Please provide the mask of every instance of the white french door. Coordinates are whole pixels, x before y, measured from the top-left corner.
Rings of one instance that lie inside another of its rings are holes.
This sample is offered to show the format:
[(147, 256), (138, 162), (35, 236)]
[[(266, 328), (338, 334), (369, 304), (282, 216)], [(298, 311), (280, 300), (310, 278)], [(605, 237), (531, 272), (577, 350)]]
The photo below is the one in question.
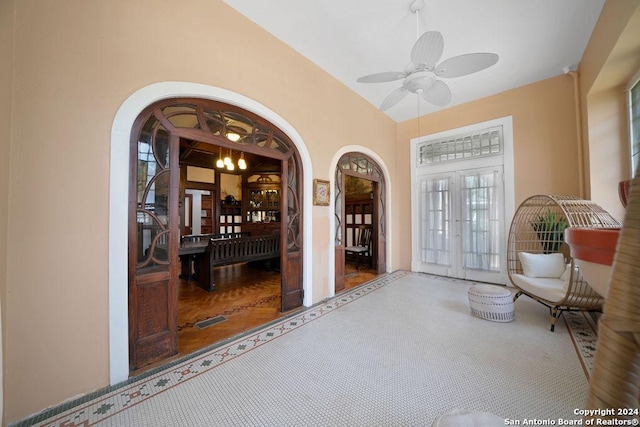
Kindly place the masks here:
[(418, 178), (418, 249), (419, 271), (452, 277), (495, 283), (505, 283), (505, 262), (503, 258), (505, 242), (505, 219), (503, 165), (489, 167), (445, 172), (423, 175)]

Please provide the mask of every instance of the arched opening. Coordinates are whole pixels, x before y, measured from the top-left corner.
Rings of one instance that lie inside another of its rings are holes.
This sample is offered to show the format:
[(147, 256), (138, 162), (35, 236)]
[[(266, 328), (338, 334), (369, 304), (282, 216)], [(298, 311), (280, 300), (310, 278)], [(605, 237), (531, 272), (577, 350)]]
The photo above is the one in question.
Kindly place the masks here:
[(335, 180), (335, 293), (369, 280), (378, 274), (387, 272), (386, 251), (387, 230), (386, 223), (386, 183), (383, 171), (379, 164), (369, 156), (359, 152), (347, 152), (341, 156), (336, 165)]
[[(110, 163), (109, 224), (109, 254), (108, 273), (109, 289), (108, 293), (109, 305), (109, 381), (112, 386), (128, 379), (129, 373), (128, 318), (128, 193), (122, 189), (128, 188), (130, 168), (130, 145), (131, 131), (138, 116), (147, 106), (159, 100), (175, 97), (191, 97), (216, 100), (235, 105), (257, 114), (275, 124), (286, 133), (295, 144), (302, 161), (304, 191), (310, 195), (312, 186), (312, 166), (310, 154), (302, 138), (291, 124), (271, 109), (243, 95), (219, 87), (187, 82), (159, 82), (141, 88), (131, 94), (122, 104), (115, 115), (111, 131)], [(310, 251), (303, 251), (303, 267), (304, 305), (309, 307), (312, 303), (313, 288), (312, 277), (312, 265)], [(311, 247), (313, 239), (310, 221), (302, 221), (304, 245)], [(302, 202), (304, 213), (312, 210), (311, 198), (306, 197)]]
[[(276, 265), (280, 273), (280, 311), (284, 312), (301, 306), (303, 302), (303, 191), (302, 160), (295, 145), (286, 133), (267, 120), (247, 110), (227, 103), (197, 98), (172, 98), (159, 101), (145, 108), (138, 116), (131, 130), (129, 188), (129, 267), (128, 280), (129, 368), (133, 370), (177, 354), (177, 322), (179, 273), (191, 277), (193, 272), (204, 289), (215, 292), (215, 268), (249, 262), (269, 262), (270, 266)], [(244, 171), (224, 174), (238, 178), (243, 187), (238, 197), (220, 197), (227, 192), (221, 186), (223, 174), (213, 166), (223, 153), (236, 154), (251, 166)], [(187, 196), (188, 166), (210, 172), (211, 182), (202, 184)], [(183, 235), (187, 229), (193, 231), (196, 207), (201, 220), (197, 228), (198, 234)]]

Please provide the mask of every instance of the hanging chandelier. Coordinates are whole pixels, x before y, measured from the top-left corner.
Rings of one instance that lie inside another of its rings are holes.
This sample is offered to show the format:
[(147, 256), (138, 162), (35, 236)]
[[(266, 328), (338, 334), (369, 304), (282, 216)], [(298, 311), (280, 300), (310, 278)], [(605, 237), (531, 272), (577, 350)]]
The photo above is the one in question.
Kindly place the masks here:
[[(228, 149), (228, 154), (223, 157), (222, 152), (222, 147), (219, 147), (219, 154), (218, 158), (216, 162), (216, 167), (220, 169), (225, 169), (229, 171), (235, 170), (236, 166), (233, 161), (234, 155), (233, 150)], [(243, 170), (247, 170), (247, 165), (246, 161), (244, 157), (244, 152), (240, 152), (240, 156), (237, 162), (238, 169)]]

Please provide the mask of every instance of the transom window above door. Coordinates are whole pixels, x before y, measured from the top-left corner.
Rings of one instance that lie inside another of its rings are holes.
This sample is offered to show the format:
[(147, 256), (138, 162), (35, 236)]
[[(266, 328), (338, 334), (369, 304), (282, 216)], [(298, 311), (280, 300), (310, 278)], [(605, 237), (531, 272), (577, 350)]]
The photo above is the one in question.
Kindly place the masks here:
[(497, 155), (503, 154), (503, 133), (502, 126), (495, 126), (497, 127), (488, 128), (481, 131), (457, 135), (451, 137), (424, 142), (417, 145), (417, 167), (430, 164)]

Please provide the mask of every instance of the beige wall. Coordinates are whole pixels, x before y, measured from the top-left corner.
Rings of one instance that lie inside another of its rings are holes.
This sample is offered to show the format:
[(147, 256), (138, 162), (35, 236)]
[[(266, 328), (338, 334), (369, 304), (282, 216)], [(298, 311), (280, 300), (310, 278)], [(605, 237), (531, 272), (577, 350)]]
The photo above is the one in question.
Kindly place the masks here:
[[(0, 343), (0, 367), (3, 363), (3, 350), (7, 348), (4, 341), (6, 334), (4, 333), (7, 293), (7, 238), (9, 199), (9, 176), (11, 152), (10, 142), (12, 125), (11, 120), (13, 69), (13, 44), (14, 40), (13, 33), (14, 1), (1, 1), (0, 6), (0, 55), (3, 59), (0, 63), (0, 154), (0, 203)], [(0, 420), (3, 412), (3, 372), (0, 372)]]
[[(562, 75), (551, 79), (518, 88), (470, 103), (442, 110), (421, 118), (419, 125), (419, 134), (427, 135), (511, 115), (513, 120), (515, 187), (515, 203), (517, 207), (526, 197), (537, 194), (579, 194), (578, 175), (578, 147), (573, 79), (568, 75)], [(409, 164), (410, 152), (410, 140), (418, 136), (418, 124), (416, 119), (399, 124), (398, 137), (398, 164)], [(410, 169), (398, 168), (398, 187), (410, 189)], [(410, 246), (402, 245), (398, 250), (402, 268), (409, 268), (411, 259)], [(410, 224), (410, 209), (398, 213), (398, 223)], [(410, 229), (399, 227), (400, 241), (410, 241)]]
[(624, 218), (624, 210), (619, 200), (617, 189), (618, 181), (631, 178), (627, 107), (625, 88), (633, 76), (640, 71), (640, 3), (636, 0), (619, 0), (606, 3), (580, 65), (582, 110), (585, 118), (583, 125), (586, 137), (584, 142), (588, 156), (585, 160), (586, 169), (591, 172), (586, 176), (591, 180), (587, 183), (590, 198), (607, 210), (620, 220)]
[[(0, 277), (4, 359), (4, 421), (11, 421), (108, 384), (108, 233), (109, 191), (128, 191), (124, 188), (109, 188), (110, 134), (114, 116), (124, 100), (138, 89), (159, 81), (187, 81), (225, 88), (255, 100), (283, 117), (301, 135), (312, 159), (313, 178), (331, 179), (333, 155), (346, 145), (361, 145), (375, 152), (389, 170), (391, 206), (400, 206), (410, 198), (409, 139), (508, 115), (513, 115), (516, 204), (532, 193), (579, 193), (578, 152), (573, 82), (570, 76), (561, 76), (426, 116), (418, 120), (397, 124), (309, 62), (217, 0), (190, 0), (187, 4), (166, 0), (132, 2), (123, 0), (105, 2), (20, 0), (0, 2), (0, 57), (9, 57), (15, 41), (15, 69), (7, 62), (0, 63), (0, 148), (10, 156), (0, 156)], [(329, 208), (315, 206), (307, 219), (313, 223), (313, 298), (315, 302), (329, 293)], [(391, 269), (410, 268), (409, 246), (397, 242), (410, 242), (410, 209), (392, 209)], [(590, 111), (584, 127), (595, 135), (594, 126), (605, 121), (605, 115), (620, 113), (618, 98), (593, 93), (594, 98), (583, 97), (583, 108)], [(619, 39), (603, 42), (609, 31), (591, 40), (596, 59), (579, 71), (595, 83)], [(630, 0), (608, 1), (604, 11), (631, 8)], [(585, 131), (585, 139), (594, 152), (603, 145)], [(590, 167), (622, 168), (612, 160), (603, 165), (591, 163)], [(626, 26), (620, 18), (611, 24), (614, 30)], [(606, 141), (615, 145), (618, 152), (621, 141)], [(15, 6), (15, 26), (10, 17)]]
[[(149, 2), (64, 0), (53, 2), (22, 0), (16, 3), (16, 35), (14, 129), (12, 145), (9, 217), (13, 218), (8, 235), (8, 260), (6, 293), (9, 297), (5, 315), (5, 421), (18, 419), (64, 400), (108, 385), (108, 276), (109, 144), (114, 115), (125, 99), (140, 88), (160, 81), (186, 81), (221, 87), (253, 99), (285, 118), (302, 137), (312, 159), (313, 178), (330, 179), (332, 155), (341, 147), (356, 144), (368, 147), (383, 158), (392, 175), (396, 170), (396, 124), (346, 87), (217, 0), (189, 0), (188, 5), (167, 0)], [(315, 208), (307, 219), (313, 223), (314, 253), (325, 254), (330, 250), (328, 208)], [(314, 299), (328, 296), (328, 257), (313, 257)], [(127, 192), (126, 187), (110, 190)]]

